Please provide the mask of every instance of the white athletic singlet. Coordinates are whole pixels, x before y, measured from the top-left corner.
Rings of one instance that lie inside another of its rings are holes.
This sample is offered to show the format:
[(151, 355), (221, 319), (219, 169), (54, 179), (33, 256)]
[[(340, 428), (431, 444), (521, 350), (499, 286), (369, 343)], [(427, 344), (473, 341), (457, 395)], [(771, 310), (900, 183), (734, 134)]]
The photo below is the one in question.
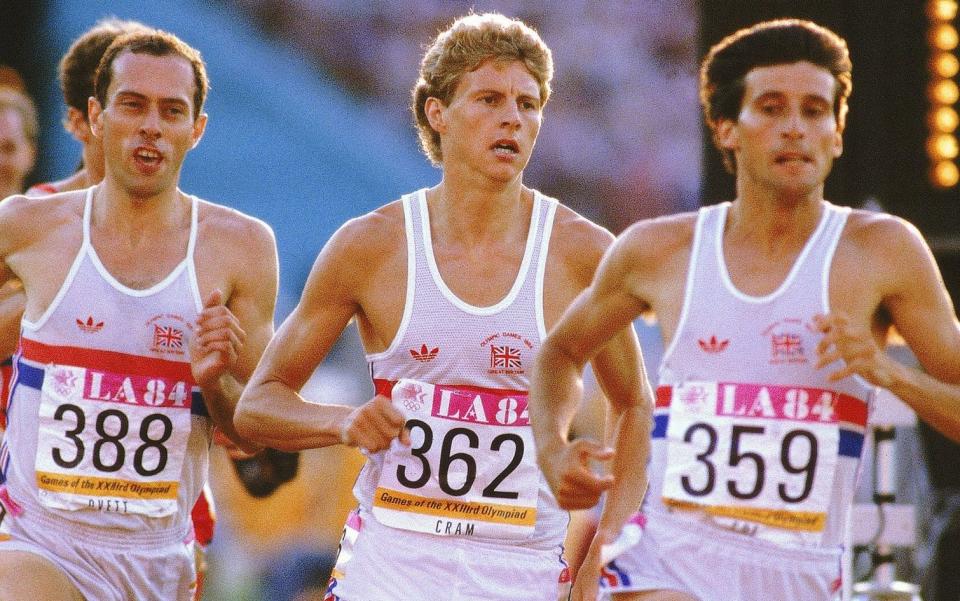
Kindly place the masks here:
[(529, 233), (518, 275), (509, 293), (494, 306), (475, 307), (458, 298), (442, 280), (433, 252), (425, 190), (403, 197), (408, 253), (407, 295), (401, 325), (389, 349), (367, 357), (377, 390), (387, 395), (406, 414), (413, 443), (407, 448), (395, 440), (390, 450), (373, 455), (364, 466), (354, 490), (360, 505), (385, 526), (444, 537), (449, 536), (551, 550), (563, 542), (568, 517), (558, 506), (537, 466), (527, 408), (530, 369), (545, 333), (542, 290), (549, 242), (557, 201), (535, 192)]
[(192, 199), (191, 228), (186, 257), (160, 282), (145, 291), (127, 288), (108, 273), (90, 242), (92, 190), (87, 192), (83, 220), (83, 243), (62, 286), (49, 307), (35, 323), (23, 318), (20, 348), (15, 356), (13, 384), (8, 413), (10, 418), (2, 456), (8, 457), (1, 470), (10, 500), (23, 511), (24, 519), (43, 519), (45, 523), (97, 528), (102, 541), (113, 537), (127, 545), (142, 539), (151, 543), (182, 541), (190, 532), (190, 511), (206, 479), (211, 431), (210, 420), (191, 374), (187, 341), (202, 306), (193, 259), (197, 233), (198, 199)]
[(850, 210), (825, 203), (822, 218), (780, 288), (762, 298), (743, 294), (732, 284), (723, 258), (722, 239), (729, 202), (700, 210), (695, 232), (682, 311), (676, 331), (660, 366), (650, 470), (650, 487), (644, 507), (652, 522), (668, 511), (675, 518), (724, 529), (786, 548), (837, 549), (842, 541), (846, 516), (854, 495), (868, 414), (875, 389), (856, 375), (835, 383), (826, 380), (836, 366), (816, 369), (816, 346), (821, 337), (812, 324), (813, 315), (829, 312), (829, 275), (833, 256)]

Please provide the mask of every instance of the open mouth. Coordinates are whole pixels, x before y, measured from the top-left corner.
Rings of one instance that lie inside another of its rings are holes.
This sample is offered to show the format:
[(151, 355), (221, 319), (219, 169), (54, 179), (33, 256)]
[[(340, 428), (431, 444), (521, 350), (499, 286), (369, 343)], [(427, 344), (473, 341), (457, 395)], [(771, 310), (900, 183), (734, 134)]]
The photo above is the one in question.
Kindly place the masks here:
[(158, 168), (163, 160), (163, 154), (154, 148), (140, 146), (133, 152), (133, 157), (138, 166), (143, 169), (148, 171), (152, 171)]
[(780, 165), (795, 163), (811, 163), (812, 159), (807, 155), (800, 153), (788, 152), (790, 153), (784, 153), (778, 154), (775, 158), (775, 162)]
[(491, 147), (496, 153), (500, 154), (515, 155), (519, 153), (519, 145), (515, 140), (509, 139), (502, 139), (496, 141)]

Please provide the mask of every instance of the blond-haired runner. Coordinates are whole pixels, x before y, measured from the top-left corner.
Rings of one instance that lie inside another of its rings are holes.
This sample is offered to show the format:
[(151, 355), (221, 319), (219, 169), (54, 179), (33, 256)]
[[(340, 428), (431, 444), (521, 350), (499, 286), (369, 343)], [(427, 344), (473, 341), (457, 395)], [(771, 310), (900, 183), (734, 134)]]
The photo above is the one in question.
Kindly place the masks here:
[[(701, 100), (716, 143), (736, 177), (737, 199), (692, 213), (639, 222), (619, 237), (588, 292), (579, 298), (547, 340), (534, 372), (531, 407), (544, 412), (544, 433), (559, 429), (563, 410), (577, 400), (571, 382), (586, 359), (641, 313), (656, 313), (667, 347), (659, 371), (645, 531), (638, 545), (600, 571), (600, 552), (630, 517), (624, 506), (605, 507), (597, 535), (574, 590), (576, 601), (595, 599), (599, 580), (616, 600), (707, 601), (830, 600), (840, 585), (840, 545), (855, 486), (869, 410), (876, 386), (885, 386), (909, 404), (926, 421), (953, 438), (960, 438), (960, 332), (950, 299), (928, 247), (914, 226), (893, 216), (838, 207), (823, 199), (824, 181), (840, 151), (852, 70), (845, 42), (833, 32), (805, 20), (763, 22), (732, 34), (711, 49), (701, 69)], [(901, 333), (929, 374), (897, 364), (882, 351), (891, 325)], [(552, 455), (540, 454), (544, 472), (562, 469)], [(644, 456), (622, 458), (640, 466)], [(631, 484), (617, 481), (611, 494)], [(555, 444), (547, 435), (537, 444)], [(631, 491), (637, 503), (643, 491)]]
[[(344, 225), (323, 248), (314, 266), (298, 306), (279, 330), (242, 397), (236, 418), (239, 431), (262, 444), (294, 449), (342, 443), (359, 447), (369, 456), (354, 490), (360, 507), (348, 518), (327, 599), (405, 601), (414, 599), (555, 601), (567, 586), (562, 546), (568, 519), (547, 488), (536, 464), (527, 408), (528, 374), (545, 334), (577, 294), (588, 285), (612, 235), (523, 183), (522, 177), (539, 132), (553, 71), (550, 51), (535, 31), (521, 22), (495, 13), (460, 17), (437, 37), (423, 58), (412, 106), (425, 152), (443, 171), (439, 185), (414, 192)], [(309, 403), (297, 393), (344, 329), (355, 318), (378, 394), (360, 408)], [(625, 326), (595, 362), (598, 376), (612, 399), (615, 413), (638, 437), (649, 428), (649, 398), (644, 398), (639, 345), (631, 328)], [(607, 457), (598, 444), (580, 443), (583, 454)]]

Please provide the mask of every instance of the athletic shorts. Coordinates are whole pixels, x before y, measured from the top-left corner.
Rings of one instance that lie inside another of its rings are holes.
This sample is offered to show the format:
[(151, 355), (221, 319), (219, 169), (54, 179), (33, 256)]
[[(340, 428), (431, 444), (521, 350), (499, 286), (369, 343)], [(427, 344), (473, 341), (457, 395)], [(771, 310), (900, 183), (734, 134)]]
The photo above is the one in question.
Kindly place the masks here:
[(768, 601), (776, 599), (793, 599), (807, 601), (828, 601), (836, 599), (840, 588), (840, 550), (786, 549), (771, 543), (700, 524), (673, 519), (668, 516), (648, 516), (648, 521), (639, 544), (605, 566), (601, 574), (600, 590), (606, 593), (660, 590), (674, 590), (686, 593), (702, 601)]
[(499, 545), (462, 537), (442, 537), (396, 529), (382, 525), (361, 508), (348, 515), (337, 559), (324, 601), (543, 601), (556, 601), (569, 597), (570, 579), (562, 545), (550, 550), (541, 550), (513, 545)]
[(42, 556), (59, 568), (88, 601), (128, 601), (132, 599), (158, 601), (191, 601), (196, 584), (193, 542), (184, 542), (184, 536), (161, 536), (139, 533), (117, 536), (87, 526), (70, 523), (52, 516), (26, 511), (16, 517), (7, 512), (0, 523), (0, 551), (22, 551)]

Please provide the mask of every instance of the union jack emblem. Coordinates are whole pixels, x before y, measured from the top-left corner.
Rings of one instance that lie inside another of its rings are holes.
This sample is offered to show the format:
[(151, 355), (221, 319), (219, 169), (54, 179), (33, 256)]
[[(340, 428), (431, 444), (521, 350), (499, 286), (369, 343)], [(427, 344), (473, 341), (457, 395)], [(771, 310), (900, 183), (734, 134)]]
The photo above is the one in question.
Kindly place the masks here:
[(183, 347), (183, 331), (172, 327), (154, 325), (154, 331), (153, 344), (155, 347), (174, 348), (179, 349)]
[(491, 345), (491, 368), (519, 368), (522, 366), (521, 357), (521, 352), (513, 347), (503, 346)]
[(789, 334), (775, 335), (772, 336), (772, 352), (774, 356), (786, 356), (803, 355), (802, 339), (798, 334)]

